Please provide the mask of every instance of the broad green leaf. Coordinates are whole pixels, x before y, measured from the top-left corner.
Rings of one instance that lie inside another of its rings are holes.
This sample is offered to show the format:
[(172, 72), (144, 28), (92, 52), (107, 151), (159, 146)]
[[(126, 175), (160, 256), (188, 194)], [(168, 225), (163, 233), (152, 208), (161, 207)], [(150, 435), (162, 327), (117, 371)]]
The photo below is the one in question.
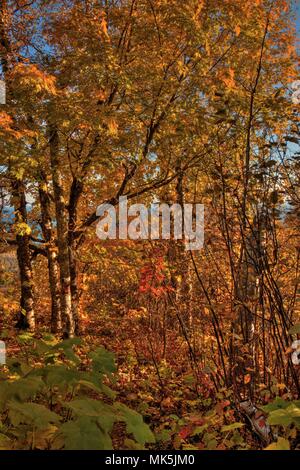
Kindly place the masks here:
[(45, 380), (47, 384), (51, 387), (56, 386), (60, 388), (60, 389), (66, 386), (74, 386), (78, 381), (80, 377), (80, 372), (74, 368), (70, 369), (64, 365), (52, 365), (54, 366), (49, 366), (45, 368)]
[(44, 341), (35, 339), (34, 343), (35, 343), (36, 352), (39, 356), (43, 356), (45, 354), (50, 351), (51, 347), (45, 342)]
[(68, 402), (63, 403), (64, 406), (69, 408), (78, 416), (86, 416), (96, 418), (98, 423), (104, 431), (111, 432), (114, 422), (120, 420), (115, 412), (114, 408), (111, 406), (106, 404), (102, 401), (89, 398), (85, 398), (83, 399), (78, 399)]
[(293, 403), (291, 403), (287, 408), (286, 410), (292, 418), (300, 418), (300, 407), (297, 406)]
[(53, 352), (62, 351), (64, 352), (65, 357), (76, 364), (80, 364), (80, 360), (78, 356), (74, 353), (73, 348), (74, 345), (79, 345), (83, 342), (78, 338), (72, 338), (65, 340), (51, 347), (49, 351)]
[(59, 423), (61, 417), (48, 409), (43, 405), (32, 403), (18, 403), (14, 401), (10, 401), (8, 405), (9, 411), (9, 415), (11, 422), (15, 427), (21, 424), (29, 424), (37, 428), (45, 428), (51, 423)]
[(33, 376), (19, 379), (14, 381), (1, 384), (0, 397), (0, 406), (3, 408), (8, 400), (14, 399), (22, 401), (25, 401), (29, 399), (33, 399), (44, 387), (45, 385), (41, 378)]
[(92, 359), (92, 366), (94, 371), (104, 374), (110, 374), (116, 372), (117, 369), (115, 363), (114, 354), (108, 351), (103, 347), (101, 347), (90, 353), (89, 357)]
[(104, 393), (106, 395), (110, 398), (114, 399), (116, 395), (116, 393), (107, 386), (101, 383), (99, 386), (97, 385), (93, 382), (86, 380), (79, 380), (78, 383), (80, 385), (96, 392), (100, 394)]
[(126, 450), (143, 450), (143, 446), (142, 446), (131, 439), (125, 439), (124, 442), (124, 446)]
[(109, 387), (103, 383), (102, 378), (103, 380), (103, 375), (100, 373), (94, 371), (92, 372), (81, 372), (81, 380), (84, 380), (90, 382), (100, 389), (101, 393), (103, 393), (112, 399), (115, 399), (116, 395), (117, 395), (115, 391), (114, 391)]
[(77, 415), (85, 415), (89, 416), (98, 417), (104, 412), (114, 414), (113, 408), (109, 405), (106, 404), (102, 401), (89, 398), (84, 398), (80, 399), (76, 399), (72, 401), (63, 403), (64, 406), (69, 408), (73, 410)]
[(127, 427), (127, 431), (130, 435), (132, 433), (135, 439), (138, 443), (143, 445), (146, 443), (155, 443), (155, 438), (148, 425), (145, 424), (141, 415), (125, 406), (125, 405), (120, 403), (116, 403), (115, 407), (122, 415)]
[(284, 409), (288, 407), (290, 403), (291, 402), (289, 402), (285, 400), (280, 397), (276, 397), (274, 401), (273, 402), (266, 405), (260, 407), (263, 411), (268, 412), (268, 413), (279, 409)]
[(279, 410), (272, 411), (269, 416), (267, 420), (268, 424), (273, 425), (277, 425), (288, 426), (293, 423), (293, 419), (286, 409), (277, 409)]
[(62, 433), (64, 437), (66, 450), (112, 450), (112, 442), (108, 433), (103, 430), (93, 418), (85, 416), (80, 416), (77, 420), (68, 422), (63, 424), (60, 429), (60, 433)]

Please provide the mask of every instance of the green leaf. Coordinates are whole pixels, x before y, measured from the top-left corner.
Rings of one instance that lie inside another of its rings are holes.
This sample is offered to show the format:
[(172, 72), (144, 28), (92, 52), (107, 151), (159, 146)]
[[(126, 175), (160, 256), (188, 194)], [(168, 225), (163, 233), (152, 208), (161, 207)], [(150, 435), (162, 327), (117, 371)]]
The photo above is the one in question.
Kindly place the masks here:
[(126, 439), (125, 438), (124, 443), (125, 450), (143, 450), (143, 446), (142, 446), (134, 441), (130, 439)]
[(293, 423), (293, 419), (287, 411), (288, 410), (280, 409), (271, 412), (267, 420), (268, 424), (273, 425), (277, 425), (288, 426)]
[(207, 423), (204, 424), (200, 426), (196, 426), (196, 427), (193, 431), (191, 435), (194, 436), (201, 434), (204, 430), (208, 428), (209, 424)]
[(280, 437), (279, 437), (277, 441), (271, 444), (264, 449), (265, 450), (290, 450), (290, 444), (288, 440), (284, 438)]
[(103, 376), (103, 375), (97, 372), (82, 372), (81, 375), (81, 380), (87, 381), (95, 385), (101, 392), (102, 393), (106, 394), (109, 398), (114, 399), (115, 399), (116, 395), (118, 394), (102, 382)]
[(48, 352), (50, 351), (51, 347), (47, 343), (42, 340), (39, 340), (35, 339), (35, 342), (34, 340), (37, 355), (42, 356)]
[(108, 433), (103, 430), (95, 419), (85, 416), (80, 416), (77, 420), (64, 423), (61, 427), (59, 432), (63, 434), (65, 442), (65, 450), (110, 450), (113, 448), (111, 439)]
[(242, 423), (238, 422), (227, 425), (222, 426), (221, 430), (222, 434), (224, 432), (228, 432), (232, 431), (236, 429), (242, 428), (245, 425)]
[(52, 365), (54, 366), (49, 366), (45, 368), (45, 380), (47, 384), (51, 387), (56, 386), (60, 389), (66, 386), (74, 386), (78, 381), (80, 377), (80, 372), (74, 368), (70, 369), (64, 365)]
[(143, 417), (136, 412), (130, 409), (126, 406), (120, 403), (115, 404), (115, 408), (120, 412), (123, 417), (123, 419), (126, 423), (127, 431), (129, 434), (133, 434), (134, 438), (138, 443), (143, 445), (146, 443), (155, 443), (155, 438), (148, 425), (143, 422)]
[(18, 338), (19, 342), (24, 343), (26, 343), (25, 344), (33, 341), (33, 333), (29, 332), (25, 332), (19, 335), (18, 334)]
[(19, 379), (12, 382), (6, 382), (1, 384), (0, 397), (0, 407), (3, 408), (8, 401), (14, 399), (22, 401), (25, 401), (29, 399), (33, 399), (37, 394), (37, 393), (41, 391), (45, 385), (41, 378), (33, 376)]
[(90, 354), (89, 356), (92, 360), (92, 366), (94, 371), (99, 372), (103, 374), (110, 374), (116, 372), (117, 369), (115, 363), (114, 354), (108, 351), (103, 347), (100, 347)]
[(104, 431), (111, 432), (114, 422), (120, 420), (115, 412), (114, 408), (112, 406), (108, 405), (101, 401), (88, 398), (83, 399), (78, 399), (68, 402), (63, 403), (64, 406), (69, 408), (78, 416), (86, 416), (90, 417), (97, 418), (96, 420)]
[(104, 393), (106, 395), (110, 398), (114, 399), (116, 395), (116, 393), (107, 386), (103, 384), (97, 385), (93, 382), (86, 380), (79, 380), (78, 383), (80, 385), (96, 392), (100, 394)]
[(275, 400), (267, 405), (261, 406), (260, 408), (264, 411), (268, 413), (279, 409), (284, 409), (288, 407), (290, 403), (291, 402), (289, 402), (285, 400), (280, 397), (276, 397)]
[(85, 415), (93, 417), (98, 417), (104, 412), (108, 412), (114, 414), (112, 407), (99, 400), (95, 400), (90, 398), (85, 398), (81, 399), (76, 399), (72, 401), (68, 402), (64, 402), (63, 405), (71, 409), (78, 415)]
[(170, 440), (171, 436), (171, 430), (163, 429), (161, 432), (156, 434), (156, 441), (158, 442), (162, 442)]
[[(270, 411), (270, 413), (267, 422), (272, 425), (281, 425), (286, 427), (294, 423), (298, 427), (300, 427), (300, 402), (298, 401), (288, 402), (278, 398), (272, 404), (268, 405), (268, 409), (265, 411)], [(274, 404), (284, 406), (284, 408), (280, 408), (274, 409)], [(267, 408), (266, 406), (261, 408)]]
[(286, 410), (292, 418), (300, 418), (300, 407), (296, 406), (296, 404), (292, 402), (288, 407)]
[(15, 426), (22, 424), (29, 424), (37, 428), (43, 428), (47, 427), (51, 423), (58, 423), (61, 419), (61, 417), (55, 413), (49, 410), (43, 405), (32, 403), (25, 403), (9, 402), (9, 416), (11, 423)]
[(66, 358), (75, 363), (75, 364), (79, 364), (80, 360), (78, 356), (74, 353), (73, 348), (74, 345), (80, 345), (82, 341), (78, 338), (70, 338), (59, 343), (52, 347), (49, 351), (55, 352), (58, 351), (63, 351)]

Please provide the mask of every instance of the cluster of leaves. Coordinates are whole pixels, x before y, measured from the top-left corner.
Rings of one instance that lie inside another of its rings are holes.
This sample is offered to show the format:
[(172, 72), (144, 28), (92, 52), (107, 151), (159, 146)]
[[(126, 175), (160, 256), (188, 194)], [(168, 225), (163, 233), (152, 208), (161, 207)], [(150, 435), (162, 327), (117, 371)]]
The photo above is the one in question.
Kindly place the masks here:
[(167, 292), (171, 291), (173, 289), (168, 284), (168, 276), (166, 263), (164, 258), (159, 252), (159, 255), (149, 262), (145, 264), (143, 268), (141, 269), (140, 278), (139, 292), (144, 293), (149, 293), (155, 297), (160, 297)]
[[(254, 448), (244, 423), (235, 421), (233, 409), (230, 400), (224, 398), (216, 403), (215, 406), (210, 398), (204, 400), (198, 399), (198, 410), (181, 417), (172, 413), (160, 427), (156, 437), (161, 446), (170, 445), (175, 449), (198, 450), (244, 450)], [(299, 449), (300, 409), (300, 400), (290, 401), (277, 396), (274, 401), (260, 408), (267, 418), (266, 422), (270, 427), (268, 439), (274, 439), (264, 450), (282, 450)], [(199, 406), (207, 409), (199, 413)], [(226, 395), (231, 393), (227, 390)]]
[(0, 449), (55, 449), (82, 450), (93, 449), (97, 450), (114, 448), (112, 438), (115, 426), (119, 424), (124, 427), (125, 448), (142, 449), (147, 442), (154, 442), (153, 434), (143, 420), (142, 416), (116, 400), (116, 394), (107, 384), (109, 379), (113, 382), (116, 369), (113, 354), (101, 347), (96, 349), (88, 354), (88, 364), (84, 364), (72, 348), (80, 344), (80, 339), (70, 339), (59, 343), (42, 340), (31, 340), (30, 335), (26, 334), (21, 337), (33, 347), (25, 361), (11, 358), (1, 372), (0, 403)]
[(219, 402), (217, 406), (202, 414), (192, 414), (181, 419), (176, 415), (170, 415), (168, 422), (164, 423), (164, 426), (168, 425), (170, 429), (163, 429), (157, 438), (162, 442), (172, 440), (172, 445), (175, 449), (196, 450), (204, 450), (247, 449), (248, 445), (240, 431), (245, 425), (240, 422), (232, 422), (229, 424), (223, 424), (231, 410), (223, 413), (222, 403)]
[(190, 411), (186, 412), (181, 415), (172, 413), (167, 418), (157, 429), (157, 433), (156, 437), (161, 446), (171, 445), (174, 449), (197, 450), (242, 450), (249, 449), (250, 445), (246, 438), (246, 429), (244, 423), (237, 421), (235, 411), (230, 400), (232, 393), (230, 390), (223, 389), (216, 395), (215, 399), (211, 398), (198, 397), (187, 401)]
[[(263, 410), (269, 414), (267, 421), (276, 430), (273, 434), (278, 436), (277, 441), (271, 444), (267, 448), (267, 450), (290, 450), (291, 447), (297, 448), (298, 445), (297, 440), (299, 438), (300, 422), (300, 400), (294, 401), (287, 401), (280, 397), (276, 397), (276, 399), (271, 403), (262, 407)], [(284, 437), (278, 435), (279, 431), (284, 431)]]

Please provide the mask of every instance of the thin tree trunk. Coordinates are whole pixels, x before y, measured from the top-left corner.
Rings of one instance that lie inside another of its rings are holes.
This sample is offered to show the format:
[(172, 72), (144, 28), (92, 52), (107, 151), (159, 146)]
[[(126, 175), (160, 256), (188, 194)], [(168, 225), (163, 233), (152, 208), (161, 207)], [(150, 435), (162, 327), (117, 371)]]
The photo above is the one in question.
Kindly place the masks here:
[(77, 210), (79, 199), (82, 193), (83, 189), (83, 185), (84, 175), (81, 179), (74, 177), (71, 188), (68, 208), (69, 218), (68, 232), (69, 244), (70, 271), (71, 281), (71, 285), (72, 305), (73, 315), (75, 323), (75, 331), (78, 336), (80, 334), (79, 311), (79, 295), (77, 281), (77, 271), (76, 248), (76, 240), (75, 235), (77, 223)]
[(41, 211), (41, 225), (44, 239), (46, 243), (47, 256), (48, 264), (49, 280), (51, 300), (51, 333), (58, 333), (61, 331), (62, 327), (61, 321), (60, 296), (59, 269), (57, 257), (57, 249), (55, 244), (54, 233), (52, 226), (52, 221), (50, 209), (51, 204), (50, 200), (47, 176), (42, 170), (41, 173), (41, 180), (39, 184), (39, 195)]
[(33, 279), (29, 241), (29, 228), (27, 224), (27, 216), (25, 190), (23, 182), (19, 180), (14, 180), (12, 184), (13, 201), (15, 209), (15, 214), (16, 222), (15, 227), (17, 232), (16, 236), (17, 248), (17, 257), (20, 275), (21, 289), (21, 298), (20, 302), (21, 310), (19, 319), (16, 326), (23, 329), (29, 328), (33, 332), (35, 328), (34, 299), (33, 286)]
[[(176, 263), (178, 267), (178, 273), (180, 281), (178, 286), (177, 299), (178, 303), (183, 306), (184, 321), (190, 334), (191, 334), (193, 321), (191, 307), (191, 294), (192, 290), (191, 267), (191, 260), (189, 252), (185, 248), (185, 238), (183, 232), (183, 239), (177, 241), (176, 245), (177, 257)], [(179, 162), (176, 167), (176, 171), (178, 174), (175, 191), (176, 191), (176, 203), (180, 204), (182, 209), (183, 223), (184, 228), (184, 206), (185, 198), (183, 182), (184, 177), (184, 173), (181, 169)]]
[(73, 315), (75, 326), (75, 331), (76, 335), (80, 335), (80, 327), (78, 311), (79, 305), (79, 297), (77, 281), (77, 264), (75, 256), (75, 251), (74, 242), (70, 244), (69, 257), (70, 255), (70, 270), (71, 286), (72, 308)]
[(63, 324), (63, 331), (64, 337), (74, 337), (75, 333), (75, 324), (72, 309), (71, 282), (70, 273), (69, 245), (68, 244), (68, 229), (67, 216), (63, 191), (62, 180), (62, 176), (59, 164), (59, 139), (57, 129), (55, 125), (49, 125), (49, 133), (50, 155), (54, 196), (56, 217), (57, 229), (58, 253), (58, 258), (60, 269), (61, 293), (61, 312)]

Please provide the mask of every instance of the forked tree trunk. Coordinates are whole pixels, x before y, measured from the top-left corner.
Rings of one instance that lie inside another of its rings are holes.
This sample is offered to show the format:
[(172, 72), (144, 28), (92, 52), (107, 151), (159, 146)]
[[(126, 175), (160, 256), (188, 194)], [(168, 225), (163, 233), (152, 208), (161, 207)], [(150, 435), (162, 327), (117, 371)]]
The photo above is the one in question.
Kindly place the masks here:
[(17, 327), (24, 329), (30, 328), (31, 332), (35, 330), (34, 296), (33, 289), (33, 279), (29, 241), (29, 228), (27, 224), (27, 216), (25, 190), (23, 182), (17, 179), (14, 179), (12, 185), (13, 202), (15, 209), (16, 229), (17, 257), (20, 275), (21, 289), (21, 297), (20, 302), (21, 310), (19, 319), (17, 323)]
[(59, 269), (57, 257), (57, 249), (55, 243), (55, 238), (54, 231), (52, 227), (52, 221), (50, 209), (51, 205), (47, 176), (42, 170), (41, 175), (41, 180), (39, 184), (39, 195), (41, 211), (41, 225), (44, 239), (46, 244), (50, 290), (51, 300), (51, 333), (58, 333), (62, 330), (61, 317), (60, 290), (59, 273)]
[(55, 125), (49, 125), (49, 132), (50, 156), (52, 174), (57, 228), (58, 254), (58, 258), (60, 270), (61, 292), (61, 312), (63, 324), (63, 331), (64, 337), (74, 337), (75, 333), (75, 324), (72, 309), (71, 284), (70, 271), (70, 265), (68, 239), (68, 226), (66, 209), (63, 191), (62, 175), (59, 163), (59, 138), (57, 129)]

